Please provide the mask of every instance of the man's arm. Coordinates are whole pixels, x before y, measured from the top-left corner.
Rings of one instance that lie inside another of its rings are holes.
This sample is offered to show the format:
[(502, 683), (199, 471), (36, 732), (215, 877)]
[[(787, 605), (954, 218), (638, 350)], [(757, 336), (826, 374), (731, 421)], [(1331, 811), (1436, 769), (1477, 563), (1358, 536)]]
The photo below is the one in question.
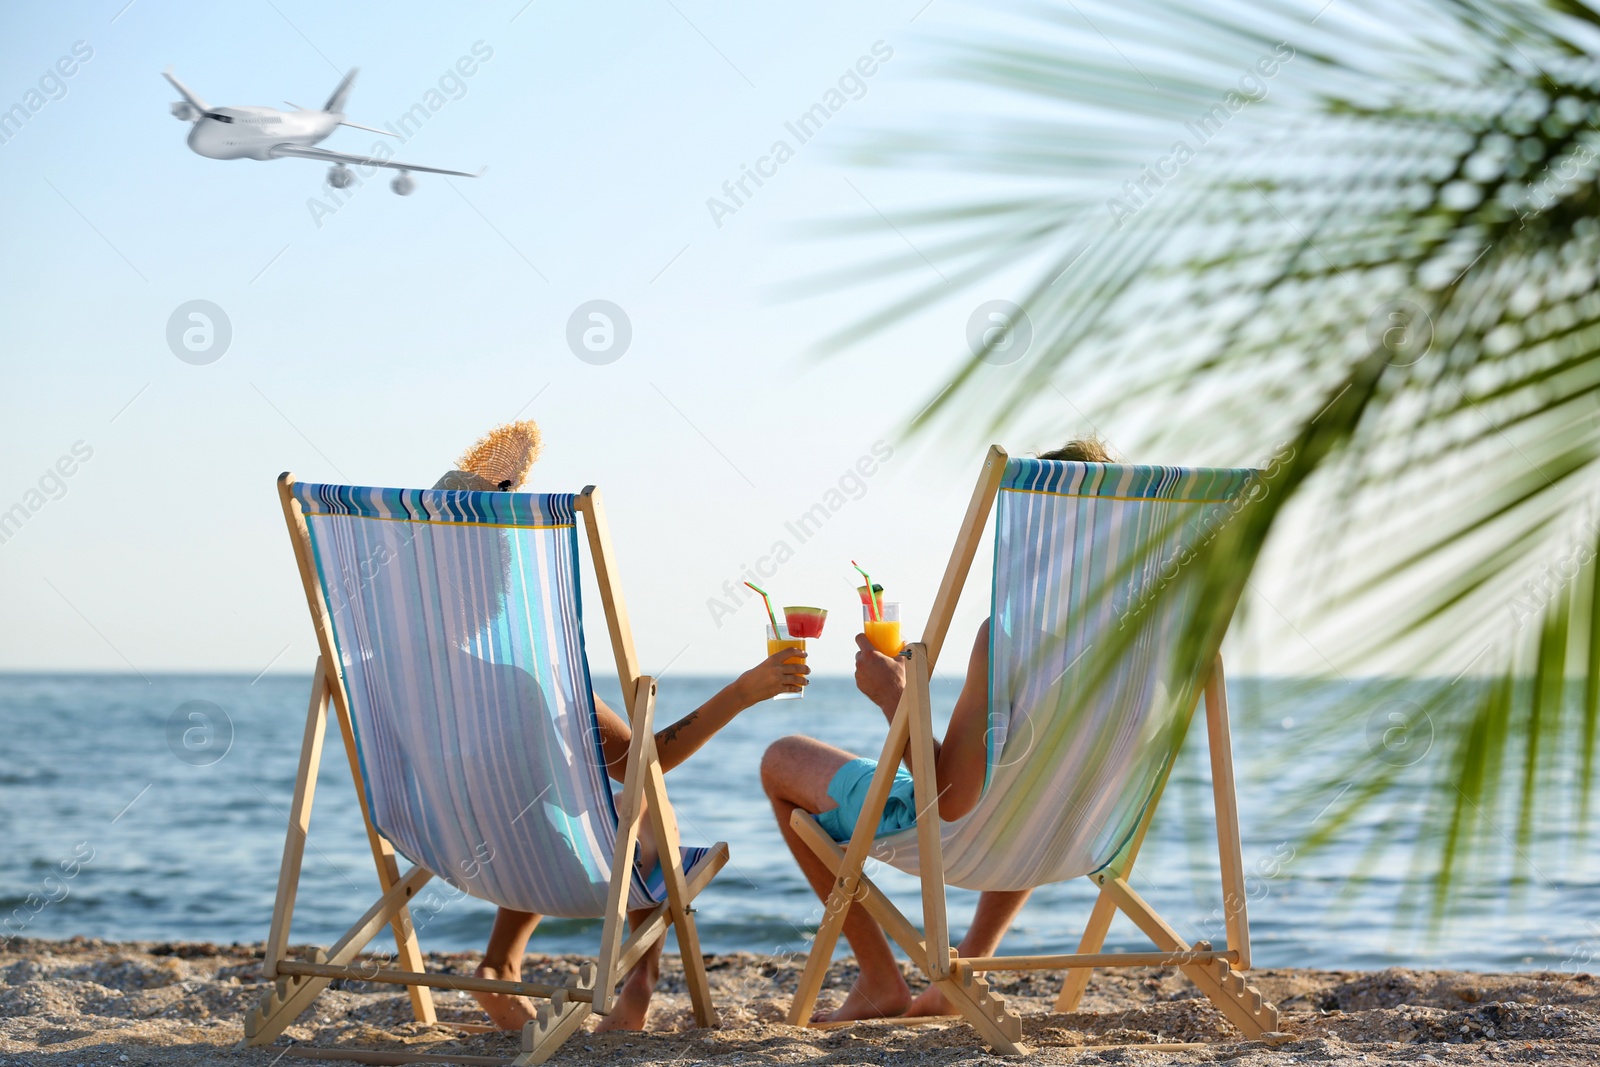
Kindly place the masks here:
[[(981, 793), (986, 770), (988, 643), (989, 623), (986, 619), (979, 629), (969, 659), (966, 678), (943, 742), (934, 739), (936, 778), (940, 792), (939, 815), (944, 820), (957, 819), (972, 809)], [(856, 679), (858, 688), (877, 704), (891, 723), (905, 687), (905, 660), (880, 654), (863, 635), (857, 636)], [(909, 747), (903, 761), (911, 767)]]
[(966, 677), (946, 732), (943, 744), (937, 747), (937, 780), (940, 791), (940, 817), (946, 821), (962, 817), (975, 807), (983, 789), (987, 768), (988, 706), (988, 654), (990, 621), (986, 619), (979, 628), (970, 654)]

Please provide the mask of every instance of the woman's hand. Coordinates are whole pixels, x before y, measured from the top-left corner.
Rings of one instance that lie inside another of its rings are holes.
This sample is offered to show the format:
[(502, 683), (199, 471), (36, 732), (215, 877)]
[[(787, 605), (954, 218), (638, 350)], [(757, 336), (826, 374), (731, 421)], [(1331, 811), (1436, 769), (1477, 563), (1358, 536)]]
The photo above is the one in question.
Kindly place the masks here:
[(905, 686), (905, 661), (899, 658), (887, 656), (878, 651), (864, 634), (858, 633), (855, 637), (858, 648), (855, 661), (855, 679), (858, 689), (886, 713), (892, 715), (897, 707)]
[(804, 662), (807, 654), (804, 649), (784, 648), (768, 657), (761, 663), (742, 674), (735, 683), (748, 706), (769, 699), (782, 693), (798, 693), (808, 682), (809, 666)]

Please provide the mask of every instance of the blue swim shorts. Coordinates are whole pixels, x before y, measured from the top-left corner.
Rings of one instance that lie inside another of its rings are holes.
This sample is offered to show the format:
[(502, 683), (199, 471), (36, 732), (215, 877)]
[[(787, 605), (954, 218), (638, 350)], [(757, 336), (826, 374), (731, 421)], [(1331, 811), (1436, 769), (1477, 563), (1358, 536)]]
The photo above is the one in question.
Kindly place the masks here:
[[(839, 805), (816, 816), (819, 825), (836, 843), (850, 840), (878, 765), (876, 761), (868, 758), (857, 758), (843, 764), (828, 784), (827, 795)], [(913, 778), (903, 766), (897, 769), (893, 785), (875, 835), (879, 838), (912, 828), (917, 824)]]

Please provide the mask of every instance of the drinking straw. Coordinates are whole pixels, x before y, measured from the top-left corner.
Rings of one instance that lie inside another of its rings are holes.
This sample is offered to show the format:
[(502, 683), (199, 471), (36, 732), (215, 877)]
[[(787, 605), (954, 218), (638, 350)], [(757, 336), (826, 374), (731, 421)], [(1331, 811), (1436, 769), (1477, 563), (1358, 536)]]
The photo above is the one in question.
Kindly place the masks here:
[(877, 605), (871, 578), (853, 559), (850, 564), (863, 576), (866, 584), (867, 596), (869, 611), (869, 617), (874, 621), (881, 621), (881, 612)]
[(766, 605), (772, 627), (772, 631), (775, 637), (780, 636), (780, 632), (773, 609), (771, 605), (769, 596), (764, 590), (748, 581), (743, 583), (761, 595)]

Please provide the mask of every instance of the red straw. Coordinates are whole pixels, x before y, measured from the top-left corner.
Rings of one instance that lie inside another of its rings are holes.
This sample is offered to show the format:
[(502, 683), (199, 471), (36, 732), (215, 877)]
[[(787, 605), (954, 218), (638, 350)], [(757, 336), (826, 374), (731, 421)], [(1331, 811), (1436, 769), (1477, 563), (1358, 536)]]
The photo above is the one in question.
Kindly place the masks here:
[(863, 577), (866, 583), (866, 587), (869, 610), (869, 617), (874, 621), (881, 621), (881, 611), (877, 605), (872, 582), (869, 575), (852, 559), (851, 564)]

